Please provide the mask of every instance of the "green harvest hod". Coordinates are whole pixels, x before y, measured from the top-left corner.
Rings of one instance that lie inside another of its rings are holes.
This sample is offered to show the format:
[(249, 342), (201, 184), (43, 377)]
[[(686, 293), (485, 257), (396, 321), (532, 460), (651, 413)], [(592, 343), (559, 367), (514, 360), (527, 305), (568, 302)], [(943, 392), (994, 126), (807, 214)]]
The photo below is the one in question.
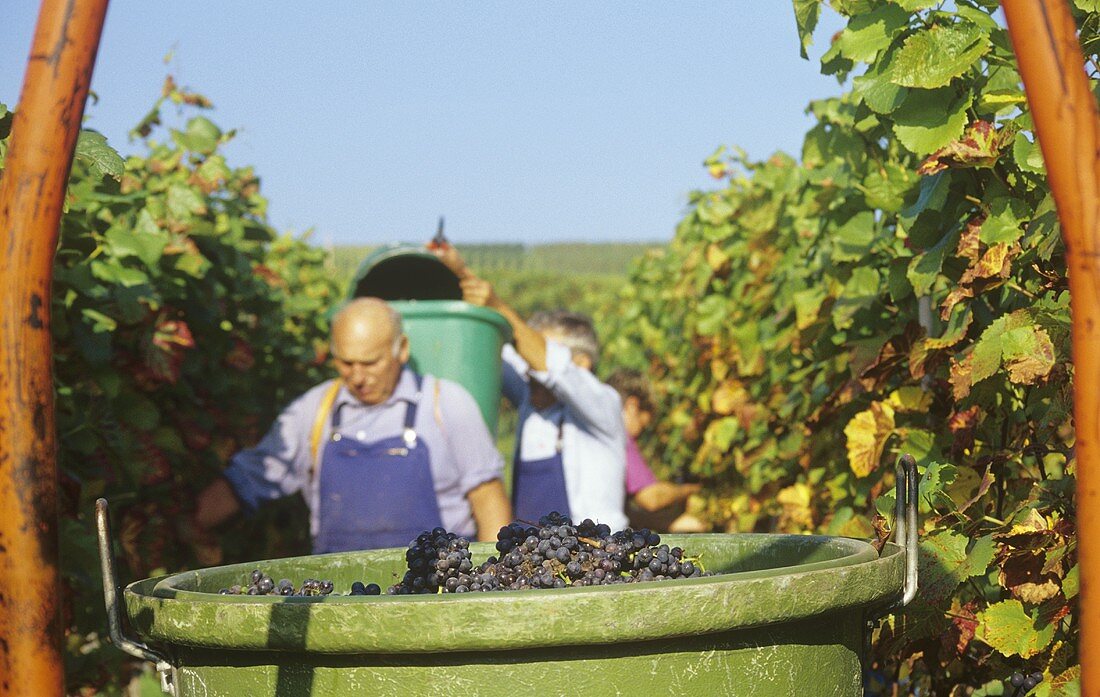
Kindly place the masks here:
[[(132, 584), (123, 593), (131, 625), (149, 644), (163, 646), (173, 669), (172, 682), (178, 695), (546, 695), (550, 694), (861, 695), (861, 662), (867, 618), (881, 615), (900, 593), (904, 575), (903, 550), (888, 544), (881, 558), (867, 542), (838, 538), (750, 534), (667, 536), (666, 541), (701, 554), (709, 570), (728, 572), (708, 578), (577, 589), (409, 596), (354, 596), (314, 598), (217, 595), (218, 589), (244, 582), (254, 566), (275, 577), (333, 579), (337, 593), (347, 593), (354, 579), (389, 586), (404, 574), (403, 549), (303, 557), (206, 569)], [(473, 545), (474, 559), (483, 559), (493, 551), (489, 544)]]
[(464, 386), (475, 399), (491, 432), (496, 435), (501, 391), (501, 348), (511, 337), (511, 330), (506, 320), (498, 312), (462, 302), (458, 279), (434, 256), (418, 246), (397, 244), (379, 248), (364, 260), (350, 285), (349, 298), (372, 296), (388, 300), (401, 316), (410, 345), (410, 365), (416, 370), (452, 380)]
[[(132, 583), (117, 599), (105, 500), (97, 508), (106, 600), (112, 638), (123, 650), (158, 663), (166, 690), (179, 696), (400, 695), (479, 695), (634, 694), (859, 696), (862, 692), (862, 662), (866, 654), (871, 623), (911, 599), (916, 591), (916, 465), (898, 478), (897, 544), (887, 543), (880, 554), (867, 541), (836, 537), (765, 534), (667, 535), (663, 540), (701, 557), (706, 569), (719, 574), (704, 578), (554, 590), (402, 596), (348, 596), (353, 580), (388, 587), (404, 574), (404, 549), (389, 549), (291, 558), (203, 569)], [(333, 580), (335, 593), (324, 597), (218, 595), (218, 589), (245, 582), (254, 567), (276, 578)], [(478, 563), (495, 550), (489, 543), (470, 546)], [(144, 644), (128, 639), (121, 630), (122, 613)]]

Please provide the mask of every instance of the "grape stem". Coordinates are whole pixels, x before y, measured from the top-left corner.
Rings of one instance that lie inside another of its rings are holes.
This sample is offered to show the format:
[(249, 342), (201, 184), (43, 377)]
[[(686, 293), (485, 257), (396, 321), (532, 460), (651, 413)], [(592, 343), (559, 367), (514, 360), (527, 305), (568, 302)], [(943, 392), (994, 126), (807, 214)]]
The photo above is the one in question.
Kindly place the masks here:
[(706, 570), (702, 560), (703, 554), (701, 553), (694, 557), (683, 557), (681, 561), (690, 561), (702, 571), (702, 573), (706, 573)]

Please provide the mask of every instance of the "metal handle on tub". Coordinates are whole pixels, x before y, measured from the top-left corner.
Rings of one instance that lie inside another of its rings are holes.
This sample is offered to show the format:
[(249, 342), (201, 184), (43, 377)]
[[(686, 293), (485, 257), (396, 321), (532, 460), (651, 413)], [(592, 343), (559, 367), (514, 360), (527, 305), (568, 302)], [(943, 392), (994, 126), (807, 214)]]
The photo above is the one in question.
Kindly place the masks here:
[(112, 539), (108, 503), (105, 498), (98, 498), (95, 505), (96, 524), (104, 598), (109, 634), (112, 641), (118, 648), (135, 657), (154, 663), (160, 675), (162, 689), (169, 694), (175, 694), (172, 676), (172, 665), (166, 658), (145, 644), (129, 638), (123, 634), (117, 576), (114, 557), (111, 545)]
[(911, 455), (905, 454), (900, 457), (896, 465), (896, 470), (894, 542), (904, 550), (905, 558), (905, 570), (903, 594), (899, 607), (907, 606), (916, 595), (918, 586), (918, 482), (916, 462)]

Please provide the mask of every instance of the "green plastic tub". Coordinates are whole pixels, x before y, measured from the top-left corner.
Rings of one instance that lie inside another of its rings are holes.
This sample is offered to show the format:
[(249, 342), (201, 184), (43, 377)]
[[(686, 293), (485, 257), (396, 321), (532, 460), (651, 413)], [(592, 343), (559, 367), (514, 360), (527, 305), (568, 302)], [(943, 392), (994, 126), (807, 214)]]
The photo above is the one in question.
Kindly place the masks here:
[(415, 370), (455, 381), (464, 386), (474, 398), (491, 433), (496, 436), (501, 396), (501, 350), (505, 342), (511, 339), (511, 329), (504, 317), (495, 311), (456, 300), (391, 301), (391, 305), (401, 314), (405, 332), (410, 342), (410, 366)]
[[(123, 593), (125, 612), (135, 633), (165, 658), (170, 689), (180, 696), (349, 695), (653, 695), (860, 696), (861, 663), (868, 623), (901, 601), (906, 563), (902, 548), (887, 543), (881, 555), (866, 541), (833, 537), (755, 534), (725, 535), (665, 535), (663, 541), (701, 555), (707, 570), (723, 573), (705, 578), (574, 589), (411, 596), (332, 596), (316, 598), (217, 595), (219, 589), (244, 581), (253, 567), (297, 583), (308, 577), (334, 580), (337, 593), (346, 593), (354, 579), (387, 587), (404, 572), (404, 550), (380, 550), (294, 558), (211, 568), (131, 583)], [(489, 544), (472, 545), (475, 562), (493, 551)]]
[(410, 365), (415, 370), (455, 381), (464, 386), (474, 398), (491, 433), (496, 434), (501, 394), (501, 348), (511, 337), (511, 329), (504, 317), (495, 311), (463, 302), (457, 278), (433, 255), (413, 245), (391, 245), (375, 251), (365, 259), (350, 286), (350, 298), (368, 296), (386, 299), (402, 316), (405, 331), (410, 343)]

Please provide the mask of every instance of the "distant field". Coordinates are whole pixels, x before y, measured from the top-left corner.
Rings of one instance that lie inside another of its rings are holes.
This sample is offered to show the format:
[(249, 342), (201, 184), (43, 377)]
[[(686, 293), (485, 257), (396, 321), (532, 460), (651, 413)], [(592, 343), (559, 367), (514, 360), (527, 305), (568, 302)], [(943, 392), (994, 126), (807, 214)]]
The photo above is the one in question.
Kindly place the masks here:
[[(625, 276), (632, 260), (649, 250), (663, 248), (665, 244), (655, 243), (560, 243), (528, 246), (518, 244), (483, 244), (457, 245), (469, 265), (480, 273), (505, 271), (557, 276)], [(350, 280), (362, 262), (376, 247), (366, 246), (337, 246), (332, 249), (334, 269), (342, 281)]]

